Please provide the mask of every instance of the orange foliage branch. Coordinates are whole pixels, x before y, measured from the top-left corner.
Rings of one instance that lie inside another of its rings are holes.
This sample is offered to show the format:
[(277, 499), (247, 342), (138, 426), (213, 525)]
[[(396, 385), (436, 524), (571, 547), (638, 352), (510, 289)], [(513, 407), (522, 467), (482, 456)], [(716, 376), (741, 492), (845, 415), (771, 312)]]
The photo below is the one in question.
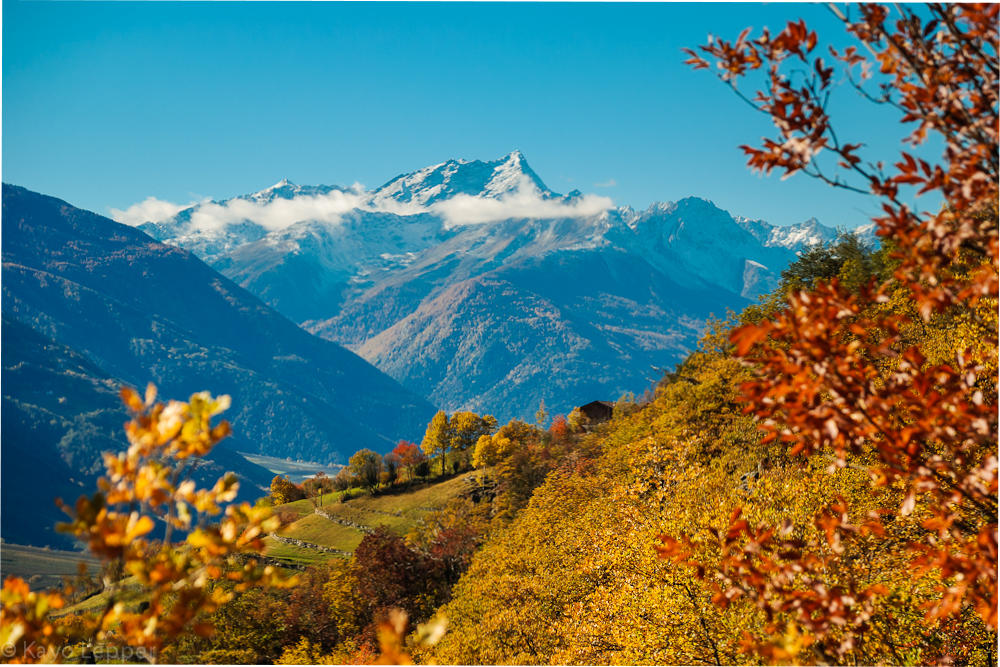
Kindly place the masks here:
[[(998, 282), (998, 128), (997, 5), (968, 4), (897, 8), (901, 18), (891, 23), (886, 5), (863, 5), (856, 21), (834, 8), (861, 46), (828, 51), (867, 98), (899, 109), (902, 123), (915, 125), (907, 140), (916, 146), (935, 133), (946, 146), (937, 165), (905, 152), (891, 165), (864, 162), (858, 154), (864, 144), (841, 142), (826, 111), (835, 80), (833, 69), (817, 52), (818, 38), (802, 22), (790, 23), (781, 33), (749, 39), (747, 30), (733, 42), (713, 40), (687, 61), (696, 68), (708, 68), (713, 60), (723, 81), (735, 88), (738, 80), (759, 70), (766, 82), (753, 98), (739, 95), (773, 120), (778, 134), (758, 147), (744, 146), (750, 168), (760, 172), (805, 173), (833, 185), (870, 193), (880, 200), (883, 214), (874, 220), (897, 265), (892, 280), (853, 293), (835, 280), (789, 294), (787, 306), (768, 321), (745, 325), (731, 332), (736, 354), (752, 368), (755, 377), (741, 388), (747, 412), (756, 415), (767, 440), (780, 442), (799, 455), (832, 452), (839, 466), (851, 455), (874, 455), (872, 479), (877, 486), (902, 485), (907, 493), (896, 514), (907, 517), (920, 498), (932, 509), (911, 547), (914, 572), (937, 571), (942, 581), (939, 598), (928, 606), (929, 621), (954, 617), (967, 604), (994, 630), (997, 626), (997, 384), (983, 365), (997, 358), (996, 320), (983, 320), (986, 337), (978, 351), (959, 348), (951, 361), (931, 363), (906, 330), (939, 314), (974, 312), (977, 306), (996, 309)], [(684, 542), (666, 538), (660, 553), (720, 582), (715, 601), (724, 607), (733, 596), (750, 596), (770, 612), (790, 611), (817, 643), (839, 636), (838, 653), (850, 644), (851, 628), (863, 624), (868, 602), (879, 589), (835, 591), (824, 587), (822, 573), (837, 560), (839, 539), (858, 530), (847, 523), (847, 505), (838, 501), (816, 520), (833, 548), (829, 558), (803, 553), (799, 544), (778, 538), (774, 528), (751, 528), (736, 516), (720, 541), (721, 563), (694, 562)], [(938, 213), (916, 214), (903, 200), (903, 188), (940, 194), (946, 204)], [(913, 306), (912, 315), (887, 306), (893, 293), (902, 293)], [(819, 162), (822, 153), (832, 153), (838, 169), (829, 173)], [(774, 645), (749, 647), (776, 659)], [(880, 519), (874, 516), (864, 530), (878, 535)], [(808, 73), (789, 76), (789, 62)], [(877, 78), (877, 93), (864, 88)]]

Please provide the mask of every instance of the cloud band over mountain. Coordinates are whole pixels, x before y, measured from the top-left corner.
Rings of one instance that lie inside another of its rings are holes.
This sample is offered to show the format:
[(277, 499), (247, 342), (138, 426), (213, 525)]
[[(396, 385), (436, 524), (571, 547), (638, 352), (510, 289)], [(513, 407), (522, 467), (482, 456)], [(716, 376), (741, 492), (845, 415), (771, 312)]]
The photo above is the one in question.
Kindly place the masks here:
[(193, 206), (198, 202), (192, 202), (188, 204), (176, 204), (150, 196), (141, 202), (132, 205), (125, 209), (109, 208), (111, 216), (115, 221), (132, 226), (137, 226), (147, 222), (161, 222), (171, 218), (184, 209)]
[(487, 223), (510, 219), (526, 218), (531, 219), (553, 219), (587, 217), (600, 213), (613, 207), (613, 201), (609, 198), (588, 194), (569, 202), (543, 199), (536, 194), (522, 191), (499, 199), (458, 195), (448, 200), (434, 204), (429, 208), (429, 212), (441, 215), (450, 226), (458, 226)]
[(378, 196), (357, 186), (351, 190), (334, 190), (328, 193), (262, 200), (251, 198), (236, 198), (221, 202), (208, 201), (179, 204), (150, 197), (125, 209), (110, 208), (111, 217), (116, 221), (133, 226), (169, 220), (185, 209), (191, 208), (189, 231), (207, 232), (222, 231), (229, 225), (249, 221), (257, 224), (269, 231), (275, 231), (303, 221), (339, 222), (344, 214), (354, 210), (402, 215), (432, 214), (441, 217), (447, 227), (489, 223), (509, 219), (553, 219), (586, 217), (598, 214), (613, 207), (614, 203), (610, 198), (591, 194), (582, 195), (569, 199), (548, 196), (528, 183), (521, 183), (518, 188), (495, 197), (461, 194), (425, 205)]

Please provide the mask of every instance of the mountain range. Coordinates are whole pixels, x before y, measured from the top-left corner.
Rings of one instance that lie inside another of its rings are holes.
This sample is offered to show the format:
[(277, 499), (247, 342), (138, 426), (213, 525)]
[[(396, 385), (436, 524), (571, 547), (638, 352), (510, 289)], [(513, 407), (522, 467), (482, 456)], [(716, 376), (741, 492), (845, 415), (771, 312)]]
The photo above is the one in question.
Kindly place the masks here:
[(781, 272), (805, 246), (835, 238), (838, 232), (814, 219), (787, 228), (732, 215), (704, 199), (653, 204), (643, 211), (614, 206), (608, 199), (574, 191), (563, 196), (548, 189), (519, 151), (494, 161), (452, 160), (398, 176), (377, 188), (296, 185), (285, 180), (251, 195), (190, 205), (169, 219), (145, 222), (139, 228), (167, 244), (185, 248), (307, 330), (349, 348), (416, 393), (447, 410), (472, 409), (505, 418), (532, 416), (541, 400), (555, 413), (594, 399), (614, 399), (627, 390), (642, 392), (694, 346), (708, 317), (739, 309), (777, 285)]
[(213, 478), (230, 469), (241, 476), (245, 498), (259, 498), (273, 475), (239, 455), (238, 451), (340, 463), (363, 446), (385, 452), (401, 438), (417, 439), (434, 412), (433, 406), (343, 347), (308, 333), (185, 250), (157, 242), (143, 232), (52, 198), (4, 183), (2, 221), (2, 505), (2, 536), (9, 541), (38, 544), (60, 542), (50, 526), (63, 515), (51, 504), (54, 494), (73, 501), (82, 489), (90, 489), (101, 468), (100, 452), (125, 448), (122, 425), (128, 418), (116, 395), (122, 383), (141, 388), (151, 381), (160, 387), (160, 396), (183, 399), (200, 390), (232, 396), (232, 408), (224, 416), (232, 422), (235, 433), (212, 452), (211, 460), (199, 474)]
[(563, 195), (550, 191), (518, 151), (492, 162), (453, 160), (397, 176), (379, 188), (295, 185), (285, 180), (252, 195), (188, 205), (167, 219), (128, 226), (16, 186), (3, 184), (2, 363), (2, 533), (5, 540), (34, 544), (67, 544), (51, 527), (62, 515), (50, 501), (55, 494), (70, 499), (92, 486), (101, 469), (100, 452), (124, 448), (118, 387), (158, 383), (161, 396), (182, 398), (201, 390), (231, 394), (233, 433), (194, 474), (207, 481), (230, 469), (242, 477), (244, 498), (259, 497), (273, 475), (239, 455), (239, 451), (336, 463), (364, 447), (386, 452), (399, 439), (418, 440), (435, 407), (530, 419), (541, 401), (555, 414), (577, 405), (647, 388), (695, 345), (709, 317), (740, 308), (777, 285), (781, 270), (807, 246), (835, 238), (837, 232), (813, 219), (787, 228), (730, 214), (701, 198), (654, 204), (641, 211), (576, 191)]

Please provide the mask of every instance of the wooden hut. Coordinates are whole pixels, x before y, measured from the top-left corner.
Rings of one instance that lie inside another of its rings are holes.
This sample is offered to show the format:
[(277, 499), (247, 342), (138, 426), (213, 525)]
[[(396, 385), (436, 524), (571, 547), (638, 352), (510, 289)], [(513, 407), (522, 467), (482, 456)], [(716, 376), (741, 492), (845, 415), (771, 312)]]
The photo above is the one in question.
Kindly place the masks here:
[(592, 423), (598, 423), (608, 421), (612, 418), (613, 410), (615, 405), (613, 402), (596, 400), (583, 405), (578, 408), (583, 415)]

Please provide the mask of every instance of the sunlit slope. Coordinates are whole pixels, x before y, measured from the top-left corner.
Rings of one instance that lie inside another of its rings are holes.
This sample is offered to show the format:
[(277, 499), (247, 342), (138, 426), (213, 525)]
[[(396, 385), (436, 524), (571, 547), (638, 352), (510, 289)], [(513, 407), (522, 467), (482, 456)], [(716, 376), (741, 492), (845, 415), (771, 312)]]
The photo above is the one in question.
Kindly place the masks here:
[(265, 538), (268, 544), (265, 554), (271, 557), (297, 563), (313, 563), (350, 554), (361, 541), (366, 533), (382, 527), (398, 535), (405, 535), (421, 521), (428, 513), (441, 508), (468, 488), (476, 472), (470, 472), (436, 483), (415, 485), (409, 490), (372, 496), (365, 493), (341, 503), (339, 492), (324, 496), (322, 505), (315, 508), (310, 500), (301, 500), (274, 507), (277, 514), (291, 514), (298, 517), (275, 537)]

